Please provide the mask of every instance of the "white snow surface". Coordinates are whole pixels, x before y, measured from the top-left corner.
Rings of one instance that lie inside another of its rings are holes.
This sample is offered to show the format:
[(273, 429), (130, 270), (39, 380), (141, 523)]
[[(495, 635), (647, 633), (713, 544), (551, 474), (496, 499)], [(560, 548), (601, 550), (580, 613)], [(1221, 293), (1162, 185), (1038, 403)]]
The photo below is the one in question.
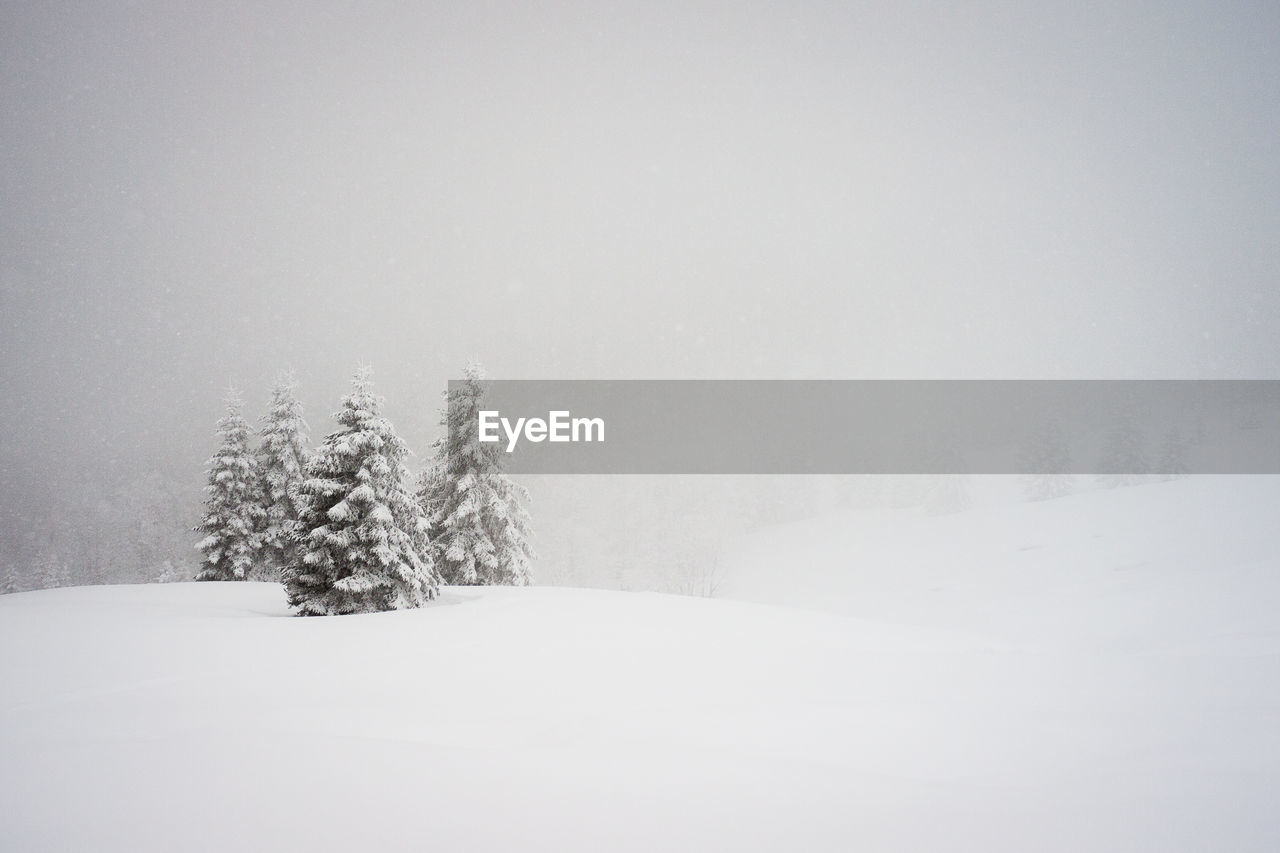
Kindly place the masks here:
[(730, 591), (832, 611), (647, 594), (548, 588), (445, 588), (441, 600), (421, 610), (358, 616), (292, 619), (276, 584), (220, 583), (75, 588), (0, 596), (0, 850), (267, 850), (613, 851), (617, 850), (1084, 851), (1280, 851), (1280, 574), (1276, 551), (1280, 492), (1273, 481), (1243, 478), (1172, 483), (925, 519), (864, 512), (780, 528), (751, 538), (727, 567)]

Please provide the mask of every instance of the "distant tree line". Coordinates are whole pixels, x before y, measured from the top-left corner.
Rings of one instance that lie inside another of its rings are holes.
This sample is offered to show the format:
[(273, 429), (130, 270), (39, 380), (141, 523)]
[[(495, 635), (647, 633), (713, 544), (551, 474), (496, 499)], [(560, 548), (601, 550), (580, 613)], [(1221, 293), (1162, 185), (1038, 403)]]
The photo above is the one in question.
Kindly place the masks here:
[(101, 477), (83, 475), (31, 484), (27, 499), (9, 505), (0, 525), (0, 593), (87, 584), (147, 583), (161, 579), (190, 579), (190, 525), (201, 499), (199, 485), (182, 476), (180, 469), (165, 467), (158, 463), (145, 467), (122, 466)]

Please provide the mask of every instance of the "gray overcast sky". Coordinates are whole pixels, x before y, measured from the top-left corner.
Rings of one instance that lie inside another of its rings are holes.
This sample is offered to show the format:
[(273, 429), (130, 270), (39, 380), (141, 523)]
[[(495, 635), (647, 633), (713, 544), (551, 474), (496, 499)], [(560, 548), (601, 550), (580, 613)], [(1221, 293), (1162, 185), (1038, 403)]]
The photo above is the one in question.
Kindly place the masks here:
[(1275, 377), (1280, 374), (1280, 3), (1249, 3), (483, 3), (3, 3), (0, 7), (0, 255), (3, 470), (25, 484), (107, 454), (200, 473), (225, 384), (240, 384), (256, 418), (277, 367), (296, 367), (314, 432), (321, 435), (355, 364), (371, 362), (394, 419), (418, 451), (434, 432), (439, 390), (474, 355), (497, 377)]

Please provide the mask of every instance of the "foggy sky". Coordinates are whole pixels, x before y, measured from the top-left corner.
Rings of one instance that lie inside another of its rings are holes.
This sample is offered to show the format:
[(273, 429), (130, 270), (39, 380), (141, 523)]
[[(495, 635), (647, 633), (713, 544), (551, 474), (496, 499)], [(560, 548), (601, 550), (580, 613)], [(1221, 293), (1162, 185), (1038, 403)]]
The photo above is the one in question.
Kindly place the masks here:
[(199, 480), (228, 382), (244, 390), (251, 420), (263, 410), (272, 373), (292, 366), (317, 439), (357, 363), (370, 362), (392, 419), (419, 453), (436, 431), (440, 390), (474, 356), (500, 378), (1276, 378), (1280, 346), (1280, 6), (1274, 3), (590, 3), (0, 3), (0, 467), (22, 490), (144, 463)]

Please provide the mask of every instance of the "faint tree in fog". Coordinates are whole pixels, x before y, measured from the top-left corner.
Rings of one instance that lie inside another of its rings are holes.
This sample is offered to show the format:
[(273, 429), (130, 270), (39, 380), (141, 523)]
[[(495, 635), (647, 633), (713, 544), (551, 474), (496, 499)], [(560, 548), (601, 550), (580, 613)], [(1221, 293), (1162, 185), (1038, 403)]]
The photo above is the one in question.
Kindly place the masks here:
[(170, 561), (165, 560), (162, 566), (160, 574), (155, 578), (155, 582), (160, 583), (170, 583), (184, 580), (176, 570)]
[(104, 541), (101, 534), (89, 537), (87, 563), (72, 562), (84, 582), (108, 583), (149, 581), (158, 574), (166, 563), (182, 567), (184, 577), (191, 561), (189, 537), (178, 533), (190, 529), (192, 515), (199, 515), (199, 504), (189, 505), (188, 498), (198, 496), (178, 487), (176, 480), (157, 470), (131, 472), (111, 493), (102, 520), (114, 535)]
[(1119, 487), (1140, 484), (1148, 480), (1150, 465), (1146, 451), (1144, 438), (1131, 415), (1120, 414), (1105, 438), (1098, 466), (1097, 482), (1106, 487)]
[(1074, 476), (1070, 473), (1071, 453), (1063, 431), (1058, 423), (1051, 421), (1039, 427), (1019, 450), (1019, 464), (1021, 485), (1024, 498), (1031, 501), (1049, 500), (1069, 495), (1074, 489)]
[(712, 598), (716, 596), (723, 582), (723, 573), (718, 557), (714, 555), (705, 559), (688, 560), (683, 567), (681, 584), (676, 591), (681, 594), (690, 596)]
[(427, 482), (418, 494), (425, 512), (430, 512), (431, 542), (436, 562), (446, 583), (466, 585), (488, 584), (525, 585), (531, 583), (531, 565), (534, 555), (529, 542), (529, 515), (523, 504), (529, 500), (528, 491), (513, 482), (503, 471), (500, 443), (480, 443), (477, 430), (478, 414), (484, 394), (483, 370), (474, 362), (466, 368), (465, 380), (446, 391), (446, 405), (440, 423), (446, 430), (434, 445), (435, 455)]
[(34, 574), (37, 588), (42, 589), (58, 588), (72, 585), (71, 573), (63, 559), (50, 549), (41, 552), (36, 561)]
[(302, 406), (296, 397), (296, 384), (290, 374), (278, 378), (273, 388), (269, 410), (263, 417), (258, 459), (264, 510), (259, 540), (260, 565), (258, 572), (264, 579), (278, 579), (281, 569), (292, 562), (297, 547), (296, 537), (301, 510), (301, 496), (299, 492), (308, 456), (307, 424), (303, 418)]
[(262, 516), (260, 485), (255, 457), (249, 447), (249, 428), (241, 414), (242, 402), (234, 389), (227, 394), (225, 414), (217, 425), (221, 441), (219, 449), (209, 461), (204, 518), (196, 530), (206, 535), (196, 546), (203, 554), (202, 568), (195, 579), (203, 581), (248, 580), (257, 560), (257, 535)]
[(410, 476), (404, 464), (409, 450), (380, 412), (381, 400), (372, 393), (371, 372), (363, 367), (355, 375), (353, 391), (343, 399), (337, 418), (339, 426), (309, 458), (300, 493), (304, 496), (299, 527), (299, 548), (283, 575), (289, 602), (302, 615), (325, 615), (380, 611), (418, 607), (436, 595), (439, 579), (429, 559), (416, 544), (428, 526), (409, 488)]
[(0, 594), (6, 594), (20, 591), (21, 586), (15, 566), (10, 563), (5, 566), (4, 570), (0, 575)]

